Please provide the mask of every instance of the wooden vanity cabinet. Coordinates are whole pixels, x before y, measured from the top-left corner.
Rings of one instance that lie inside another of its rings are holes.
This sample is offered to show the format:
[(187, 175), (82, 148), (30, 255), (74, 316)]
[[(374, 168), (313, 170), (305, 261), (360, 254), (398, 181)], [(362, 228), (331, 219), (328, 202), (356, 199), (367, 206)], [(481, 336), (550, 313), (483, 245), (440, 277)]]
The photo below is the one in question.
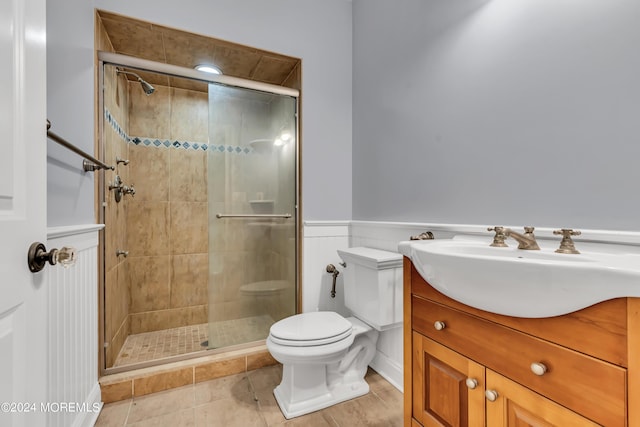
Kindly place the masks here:
[[(495, 372), (415, 332), (413, 336), (414, 355), (418, 357), (413, 364), (413, 417), (420, 425), (441, 427), (458, 426), (480, 427), (485, 426), (507, 426), (511, 427), (532, 426), (597, 426), (599, 425)], [(496, 399), (488, 402), (485, 407), (485, 400)]]
[(635, 298), (622, 298), (604, 302), (568, 315), (542, 319), (528, 319), (497, 315), (470, 307), (453, 300), (436, 291), (419, 274), (406, 257), (404, 261), (405, 369), (405, 426), (469, 426), (473, 427), (532, 426), (640, 426), (640, 402), (637, 397), (639, 377), (640, 305)]

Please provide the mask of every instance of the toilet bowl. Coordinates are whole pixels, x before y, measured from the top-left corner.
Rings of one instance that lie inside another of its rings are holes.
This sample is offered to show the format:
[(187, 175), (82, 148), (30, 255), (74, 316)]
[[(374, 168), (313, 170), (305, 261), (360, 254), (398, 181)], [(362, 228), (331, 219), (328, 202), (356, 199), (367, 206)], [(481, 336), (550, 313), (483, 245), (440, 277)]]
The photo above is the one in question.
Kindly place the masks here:
[[(307, 414), (368, 393), (370, 388), (364, 378), (369, 364), (374, 359), (379, 331), (402, 325), (402, 259), (400, 254), (368, 248), (351, 248), (338, 253), (347, 264), (345, 271), (345, 303), (354, 316), (346, 318), (335, 312), (309, 312), (288, 317), (273, 324), (266, 342), (268, 350), (274, 358), (283, 365), (282, 382), (274, 389), (274, 395), (281, 410), (287, 419)], [(350, 292), (346, 290), (347, 286), (353, 288)]]
[(267, 347), (273, 357), (283, 365), (282, 381), (273, 392), (284, 416), (288, 419), (309, 413), (369, 393), (369, 387), (364, 378), (368, 365), (374, 357), (378, 332), (354, 317), (345, 318), (334, 312), (310, 312), (289, 317), (273, 325), (267, 340)]

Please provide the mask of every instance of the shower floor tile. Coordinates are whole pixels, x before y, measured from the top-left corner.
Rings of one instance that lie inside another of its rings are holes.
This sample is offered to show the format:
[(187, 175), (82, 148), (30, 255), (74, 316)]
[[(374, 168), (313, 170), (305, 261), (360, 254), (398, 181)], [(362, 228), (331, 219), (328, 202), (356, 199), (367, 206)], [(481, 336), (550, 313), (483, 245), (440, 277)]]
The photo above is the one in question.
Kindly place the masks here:
[(268, 335), (270, 326), (275, 322), (269, 315), (264, 315), (216, 322), (211, 325), (212, 334), (209, 338), (209, 324), (207, 323), (131, 335), (127, 337), (123, 346), (113, 366), (117, 367), (175, 356), (208, 349), (201, 344), (211, 339), (212, 348), (216, 348), (265, 339)]
[(143, 362), (179, 355), (202, 350), (207, 348), (201, 346), (201, 343), (207, 340), (208, 332), (208, 323), (175, 328), (130, 335), (127, 337), (123, 346), (114, 364), (114, 367)]

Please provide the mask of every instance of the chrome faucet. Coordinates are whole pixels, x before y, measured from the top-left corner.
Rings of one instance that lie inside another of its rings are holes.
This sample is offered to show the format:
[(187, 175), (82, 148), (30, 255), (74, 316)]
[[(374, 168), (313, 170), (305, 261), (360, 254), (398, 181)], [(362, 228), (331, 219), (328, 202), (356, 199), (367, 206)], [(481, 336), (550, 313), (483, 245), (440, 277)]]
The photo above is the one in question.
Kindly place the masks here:
[(518, 249), (529, 250), (540, 250), (535, 237), (533, 233), (535, 227), (527, 226), (529, 227), (524, 227), (525, 233), (521, 234), (514, 231), (509, 228), (504, 228), (504, 235), (507, 237), (511, 237), (519, 242)]

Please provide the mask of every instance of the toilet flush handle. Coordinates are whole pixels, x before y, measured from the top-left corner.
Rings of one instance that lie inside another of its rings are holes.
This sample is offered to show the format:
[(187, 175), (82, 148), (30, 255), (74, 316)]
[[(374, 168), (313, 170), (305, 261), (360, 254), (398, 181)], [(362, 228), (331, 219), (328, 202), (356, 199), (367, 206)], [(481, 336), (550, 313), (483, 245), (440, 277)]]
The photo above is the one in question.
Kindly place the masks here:
[(329, 264), (325, 267), (327, 272), (332, 274), (333, 278), (332, 288), (331, 293), (331, 297), (335, 299), (336, 291), (336, 283), (337, 277), (340, 273), (333, 264)]

